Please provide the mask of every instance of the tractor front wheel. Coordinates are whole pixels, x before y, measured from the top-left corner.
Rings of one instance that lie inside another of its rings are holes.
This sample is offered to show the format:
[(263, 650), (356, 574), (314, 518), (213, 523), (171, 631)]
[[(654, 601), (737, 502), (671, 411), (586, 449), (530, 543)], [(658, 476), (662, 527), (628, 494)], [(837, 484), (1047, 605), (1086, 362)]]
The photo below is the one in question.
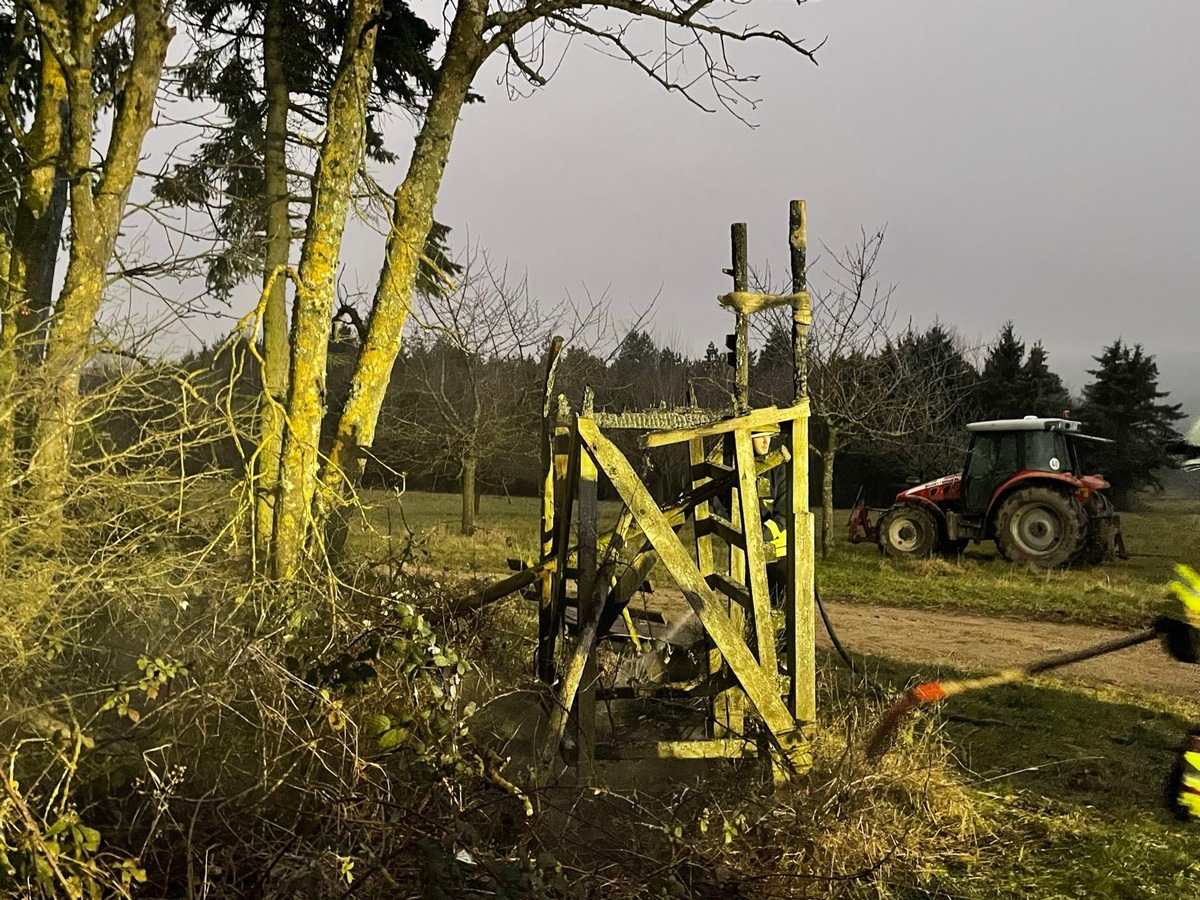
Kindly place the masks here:
[(885, 554), (894, 558), (925, 558), (931, 555), (938, 543), (939, 533), (937, 522), (929, 511), (920, 507), (907, 505), (893, 507), (883, 514), (878, 523), (878, 538), (880, 547)]
[(1011, 561), (1051, 568), (1067, 565), (1075, 559), (1084, 548), (1088, 534), (1087, 516), (1078, 500), (1069, 493), (1046, 487), (1028, 487), (1016, 491), (1003, 501), (998, 511), (994, 531), (997, 543), (1004, 556)]

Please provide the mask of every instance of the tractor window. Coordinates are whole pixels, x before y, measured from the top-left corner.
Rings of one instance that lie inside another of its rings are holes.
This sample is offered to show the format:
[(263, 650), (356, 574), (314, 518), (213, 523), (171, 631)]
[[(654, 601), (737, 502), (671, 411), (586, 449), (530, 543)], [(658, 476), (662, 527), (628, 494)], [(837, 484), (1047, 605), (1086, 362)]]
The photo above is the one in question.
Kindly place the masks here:
[(974, 478), (991, 472), (995, 459), (995, 441), (993, 437), (984, 433), (976, 436), (970, 452), (966, 472), (966, 478)]
[(963, 491), (964, 508), (968, 511), (981, 511), (987, 508), (996, 489), (1017, 471), (1018, 449), (1018, 435), (1014, 433), (996, 433), (980, 432), (975, 434), (966, 469)]
[(1031, 432), (1025, 432), (1025, 469), (1041, 471), (1070, 473), (1072, 465), (1065, 442), (1060, 435), (1052, 432)]
[(1016, 472), (1018, 455), (1017, 438), (1016, 433), (978, 433), (972, 448), (967, 473), (967, 478), (976, 478), (994, 474), (1009, 475)]

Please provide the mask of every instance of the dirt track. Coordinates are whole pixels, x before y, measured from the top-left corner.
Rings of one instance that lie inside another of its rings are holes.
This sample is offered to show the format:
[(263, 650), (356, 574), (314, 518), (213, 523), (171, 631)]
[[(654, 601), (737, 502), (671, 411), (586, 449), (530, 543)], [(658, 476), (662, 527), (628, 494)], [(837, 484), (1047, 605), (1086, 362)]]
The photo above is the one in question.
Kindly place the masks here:
[[(851, 654), (929, 664), (931, 676), (939, 665), (977, 672), (1027, 664), (1045, 656), (1081, 648), (1119, 636), (1122, 632), (1099, 627), (1014, 620), (973, 615), (842, 603), (827, 603), (827, 611), (842, 643)], [(1058, 670), (1054, 676), (1064, 681), (1096, 686), (1113, 686), (1134, 692), (1143, 691), (1200, 701), (1200, 667), (1177, 663), (1165, 654), (1156, 641)], [(680, 592), (660, 589), (647, 606), (661, 610), (670, 623), (667, 630), (698, 636), (699, 625)], [(829, 637), (818, 617), (817, 646), (831, 647)]]
[[(1122, 632), (1096, 627), (1011, 620), (979, 616), (839, 603), (827, 605), (830, 618), (842, 644), (852, 653), (973, 670), (990, 670), (1025, 664), (1047, 655), (1073, 650), (1119, 636)], [(1146, 691), (1200, 701), (1200, 667), (1179, 664), (1170, 658), (1155, 641), (1061, 669), (1055, 676), (1066, 681), (1096, 686), (1109, 685), (1132, 691)], [(818, 646), (829, 646), (828, 635), (818, 621), (817, 636)]]

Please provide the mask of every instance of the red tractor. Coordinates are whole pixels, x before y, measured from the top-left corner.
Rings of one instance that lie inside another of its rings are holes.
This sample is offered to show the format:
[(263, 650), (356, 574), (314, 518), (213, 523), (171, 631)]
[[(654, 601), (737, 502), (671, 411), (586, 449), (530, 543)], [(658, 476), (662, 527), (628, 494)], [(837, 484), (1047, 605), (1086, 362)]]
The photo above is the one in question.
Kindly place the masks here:
[(898, 558), (924, 558), (936, 552), (957, 554), (971, 541), (993, 540), (1007, 560), (1049, 568), (1126, 556), (1118, 515), (1103, 491), (1110, 486), (1103, 476), (1082, 474), (1077, 453), (1078, 441), (1105, 441), (1082, 433), (1080, 423), (1071, 419), (1032, 417), (969, 423), (970, 442), (963, 471), (900, 492), (891, 508), (883, 511), (873, 526), (870, 521), (872, 511), (859, 502), (850, 516), (850, 541), (875, 540), (886, 555)]

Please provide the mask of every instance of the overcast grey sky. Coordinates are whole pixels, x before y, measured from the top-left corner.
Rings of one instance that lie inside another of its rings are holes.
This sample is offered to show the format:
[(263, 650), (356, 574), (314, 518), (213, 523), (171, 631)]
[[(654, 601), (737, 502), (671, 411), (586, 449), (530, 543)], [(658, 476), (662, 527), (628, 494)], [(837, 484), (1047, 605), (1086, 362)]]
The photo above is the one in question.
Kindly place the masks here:
[[(549, 86), (524, 99), (509, 102), (494, 65), (476, 83), (488, 102), (466, 109), (456, 138), (436, 216), (528, 273), (533, 290), (547, 302), (581, 290), (608, 291), (618, 305), (644, 306), (658, 293), (653, 330), (682, 350), (697, 354), (730, 329), (713, 298), (728, 288), (728, 225), (749, 222), (752, 262), (787, 271), (786, 222), (789, 198), (809, 200), (810, 242), (839, 247), (854, 240), (860, 227), (888, 226), (881, 275), (896, 286), (896, 310), (922, 327), (939, 317), (972, 341), (989, 342), (1008, 318), (1028, 343), (1042, 339), (1053, 367), (1078, 391), (1094, 354), (1117, 337), (1143, 344), (1159, 361), (1162, 385), (1193, 414), (1200, 413), (1200, 357), (1196, 289), (1200, 274), (1200, 167), (1198, 163), (1200, 59), (1192, 43), (1200, 30), (1200, 3), (1184, 0), (1138, 3), (1026, 0), (820, 0), (798, 7), (781, 0), (753, 4), (813, 44), (827, 38), (817, 67), (779, 47), (735, 56), (744, 72), (759, 72), (752, 130), (727, 113), (706, 114), (576, 40)], [(349, 261), (366, 285), (378, 270), (378, 253), (365, 241)], [(397, 151), (411, 146), (410, 127), (400, 122), (393, 130)]]

